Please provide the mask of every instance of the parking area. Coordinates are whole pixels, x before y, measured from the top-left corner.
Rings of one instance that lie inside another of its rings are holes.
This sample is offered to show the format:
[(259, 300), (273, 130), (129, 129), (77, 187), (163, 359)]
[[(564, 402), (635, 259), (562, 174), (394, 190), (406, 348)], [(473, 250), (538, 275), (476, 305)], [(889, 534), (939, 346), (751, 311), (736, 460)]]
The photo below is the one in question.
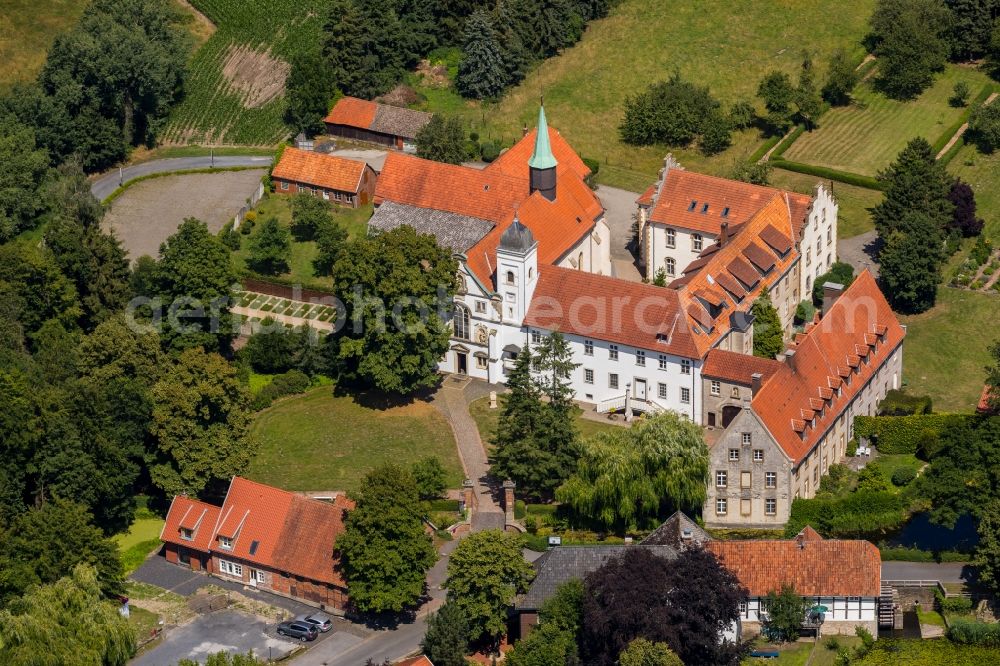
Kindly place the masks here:
[(188, 624), (169, 631), (160, 643), (147, 652), (141, 655), (132, 662), (136, 666), (170, 666), (185, 658), (204, 662), (208, 655), (222, 651), (234, 653), (245, 653), (251, 650), (256, 655), (270, 659), (283, 658), (298, 646), (298, 642), (276, 636), (273, 631), (274, 623), (267, 625), (259, 619), (237, 611), (221, 610), (198, 616)]
[(611, 231), (611, 256), (615, 277), (632, 281), (641, 281), (642, 277), (634, 255), (632, 227), (637, 208), (635, 201), (641, 195), (628, 191), (601, 185), (596, 192), (605, 209), (605, 219)]

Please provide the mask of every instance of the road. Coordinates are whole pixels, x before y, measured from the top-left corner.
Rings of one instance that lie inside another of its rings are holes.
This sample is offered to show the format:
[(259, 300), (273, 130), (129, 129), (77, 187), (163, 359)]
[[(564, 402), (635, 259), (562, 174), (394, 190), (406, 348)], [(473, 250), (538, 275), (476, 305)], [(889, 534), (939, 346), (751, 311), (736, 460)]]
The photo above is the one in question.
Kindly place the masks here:
[(938, 580), (944, 583), (955, 583), (967, 581), (971, 573), (971, 566), (963, 563), (937, 563), (885, 561), (882, 565), (882, 580)]
[(107, 172), (92, 182), (91, 192), (100, 202), (109, 196), (124, 182), (152, 174), (211, 168), (252, 167), (268, 167), (272, 161), (271, 156), (218, 156), (213, 159), (209, 156), (197, 157), (169, 158), (150, 161), (126, 167), (119, 173), (118, 169)]

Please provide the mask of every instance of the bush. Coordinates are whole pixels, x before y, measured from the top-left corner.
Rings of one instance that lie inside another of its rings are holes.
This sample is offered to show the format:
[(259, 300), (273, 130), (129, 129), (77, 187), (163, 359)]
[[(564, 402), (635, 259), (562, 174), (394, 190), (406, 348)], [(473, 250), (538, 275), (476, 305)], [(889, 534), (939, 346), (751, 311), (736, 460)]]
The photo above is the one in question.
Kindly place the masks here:
[(960, 619), (955, 619), (947, 631), (947, 637), (953, 642), (958, 644), (988, 647), (1000, 647), (1000, 624), (995, 623), (989, 624)]
[(851, 439), (847, 444), (845, 451), (845, 457), (854, 457), (856, 454), (858, 446), (858, 443), (856, 439)]
[(953, 92), (949, 100), (949, 104), (954, 107), (963, 107), (967, 104), (970, 91), (968, 84), (964, 80), (960, 80), (954, 85)]
[(428, 456), (417, 461), (412, 467), (412, 473), (416, 482), (421, 500), (432, 500), (440, 498), (446, 489), (446, 471), (437, 456)]
[(233, 221), (228, 221), (218, 234), (220, 239), (230, 250), (239, 251), (241, 243), (239, 233), (235, 230)]
[(284, 396), (302, 393), (311, 386), (311, 380), (306, 374), (298, 370), (291, 370), (285, 373), (276, 375), (269, 384), (262, 389), (254, 398), (252, 408), (259, 411), (268, 407), (276, 400)]
[(792, 504), (791, 514), (785, 529), (785, 537), (792, 538), (806, 526), (810, 525), (822, 535), (828, 537), (858, 537), (893, 530), (901, 526), (909, 518), (903, 498), (895, 491), (879, 492), (860, 490), (839, 498), (795, 499)]
[(907, 485), (915, 479), (917, 473), (915, 468), (911, 467), (900, 467), (893, 472), (891, 479), (892, 484), (898, 487), (902, 487)]
[(625, 102), (625, 117), (619, 128), (621, 139), (626, 143), (634, 145), (644, 145), (663, 144), (673, 146), (687, 146), (704, 133), (711, 119), (718, 116), (720, 103), (711, 96), (707, 87), (701, 87), (681, 79), (679, 72), (675, 72), (668, 80), (653, 83), (642, 93), (627, 98)]
[(449, 511), (452, 512), (458, 512), (460, 504), (459, 500), (447, 499), (437, 499), (429, 502), (430, 511), (443, 512)]
[(882, 561), (929, 562), (967, 562), (970, 558), (969, 554), (956, 551), (931, 551), (910, 547), (888, 546), (883, 543), (878, 545)]
[(526, 507), (524, 501), (520, 500), (516, 500), (515, 503), (514, 516), (516, 520), (522, 520), (526, 515)]
[(803, 323), (811, 322), (815, 315), (816, 309), (810, 300), (803, 300), (797, 306), (794, 317), (796, 322)]
[(942, 613), (961, 614), (966, 614), (971, 612), (973, 605), (970, 598), (962, 597), (947, 597), (942, 594), (941, 591), (936, 589), (934, 593), (937, 606)]
[(732, 105), (729, 112), (729, 120), (731, 125), (734, 129), (741, 130), (751, 127), (756, 117), (756, 110), (751, 102), (744, 100), (739, 100)]
[(932, 413), (932, 399), (928, 396), (909, 396), (904, 390), (894, 389), (887, 392), (886, 396), (878, 405), (880, 415), (897, 416), (928, 414)]
[(880, 454), (917, 453), (921, 443), (930, 432), (935, 437), (945, 428), (956, 424), (969, 416), (955, 414), (922, 414), (909, 416), (856, 416), (854, 422), (854, 436), (874, 439)]
[(489, 163), (493, 162), (499, 157), (500, 151), (500, 147), (498, 143), (491, 141), (486, 141), (481, 144), (480, 151), (482, 161)]
[(988, 106), (979, 106), (970, 114), (968, 133), (970, 137), (977, 145), (981, 152), (989, 154), (1000, 148), (1000, 104), (995, 102)]

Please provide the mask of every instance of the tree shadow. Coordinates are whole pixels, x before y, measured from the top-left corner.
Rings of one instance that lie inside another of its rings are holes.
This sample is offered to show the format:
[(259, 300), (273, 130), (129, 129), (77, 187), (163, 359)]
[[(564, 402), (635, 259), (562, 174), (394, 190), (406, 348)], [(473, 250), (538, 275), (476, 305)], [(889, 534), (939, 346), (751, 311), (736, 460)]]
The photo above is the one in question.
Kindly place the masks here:
[(441, 386), (441, 379), (439, 378), (437, 384), (433, 387), (419, 389), (413, 393), (404, 395), (389, 393), (375, 389), (340, 382), (333, 387), (332, 394), (336, 397), (343, 397), (352, 399), (358, 406), (378, 411), (384, 411), (395, 408), (404, 407), (419, 402), (429, 403), (432, 399), (434, 394)]

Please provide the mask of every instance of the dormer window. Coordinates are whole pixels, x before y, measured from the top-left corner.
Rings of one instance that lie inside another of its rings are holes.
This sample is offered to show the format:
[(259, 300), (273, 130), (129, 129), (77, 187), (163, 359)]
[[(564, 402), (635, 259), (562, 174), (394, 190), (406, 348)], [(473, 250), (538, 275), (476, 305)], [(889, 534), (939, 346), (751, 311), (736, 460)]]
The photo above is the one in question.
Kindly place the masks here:
[(193, 530), (188, 528), (180, 528), (180, 538), (187, 540), (193, 540)]
[(229, 537), (221, 536), (221, 534), (218, 538), (220, 548), (231, 550), (233, 545), (233, 540)]

